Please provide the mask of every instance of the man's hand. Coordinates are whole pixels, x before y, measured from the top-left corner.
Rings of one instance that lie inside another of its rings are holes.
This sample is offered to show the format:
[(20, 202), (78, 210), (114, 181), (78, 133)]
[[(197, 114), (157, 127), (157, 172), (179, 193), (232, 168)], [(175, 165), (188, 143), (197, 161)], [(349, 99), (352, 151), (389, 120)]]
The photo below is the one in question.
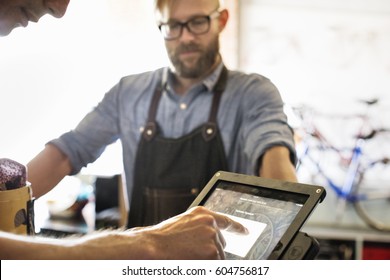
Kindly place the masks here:
[(147, 232), (154, 238), (156, 247), (156, 259), (225, 259), (224, 248), (226, 243), (221, 233), (221, 229), (227, 230), (243, 234), (249, 233), (246, 228), (228, 217), (211, 211), (201, 206), (197, 206), (188, 210), (182, 214), (171, 218), (159, 224), (140, 230), (145, 233)]

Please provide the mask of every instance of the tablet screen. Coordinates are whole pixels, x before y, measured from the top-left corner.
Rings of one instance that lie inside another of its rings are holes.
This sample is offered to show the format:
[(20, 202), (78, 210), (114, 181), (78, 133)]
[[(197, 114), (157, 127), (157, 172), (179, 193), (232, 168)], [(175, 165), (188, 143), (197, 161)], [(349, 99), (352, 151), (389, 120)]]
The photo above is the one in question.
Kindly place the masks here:
[(304, 204), (308, 197), (304, 194), (288, 192), (265, 188), (249, 186), (232, 182), (218, 181), (214, 189), (207, 198), (204, 204), (205, 207), (216, 212), (222, 213), (243, 224), (248, 229), (249, 234), (244, 236), (225, 231), (221, 231), (227, 243), (225, 249), (226, 259), (267, 259), (278, 244), (281, 238), (292, 223)]

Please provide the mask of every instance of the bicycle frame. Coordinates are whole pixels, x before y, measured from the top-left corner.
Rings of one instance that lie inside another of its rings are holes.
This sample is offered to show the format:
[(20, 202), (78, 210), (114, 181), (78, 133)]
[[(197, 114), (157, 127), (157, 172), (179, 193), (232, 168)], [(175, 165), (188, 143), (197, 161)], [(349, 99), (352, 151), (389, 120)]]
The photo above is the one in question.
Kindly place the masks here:
[[(298, 162), (296, 169), (299, 178), (299, 172), (303, 165), (308, 169), (308, 175), (320, 176), (324, 181), (324, 185), (330, 188), (336, 194), (337, 203), (336, 216), (342, 214), (341, 210), (345, 207), (346, 203), (352, 204), (360, 218), (370, 227), (382, 231), (390, 231), (390, 219), (384, 219), (385, 223), (375, 218), (370, 216), (369, 211), (379, 211), (389, 218), (390, 212), (387, 212), (390, 207), (390, 190), (382, 189), (381, 186), (372, 188), (371, 186), (364, 184), (364, 178), (367, 172), (379, 163), (385, 166), (390, 163), (390, 159), (385, 157), (377, 160), (372, 160), (364, 150), (366, 142), (374, 137), (379, 132), (389, 132), (389, 129), (371, 129), (368, 134), (363, 134), (364, 129), (369, 128), (368, 123), (368, 115), (356, 115), (363, 121), (355, 138), (354, 145), (350, 148), (339, 148), (334, 145), (324, 136), (313, 122), (311, 117), (307, 118), (300, 110), (300, 116), (303, 121), (303, 137), (300, 146), (297, 144)], [(333, 159), (334, 154), (343, 165), (339, 165), (346, 167), (343, 177), (339, 176), (334, 176), (328, 169), (328, 165), (324, 165), (324, 160)], [(372, 208), (371, 204), (378, 200), (382, 202), (387, 200), (386, 204), (379, 204), (385, 208), (376, 207), (375, 210), (365, 210), (366, 206)], [(310, 183), (320, 183), (312, 179)], [(310, 167), (314, 167), (314, 171), (310, 171)], [(310, 165), (306, 165), (308, 159)], [(337, 182), (338, 179), (343, 180)]]
[[(326, 172), (321, 166), (321, 164), (310, 156), (309, 151), (310, 147), (307, 144), (303, 153), (299, 158), (299, 162), (296, 168), (298, 172), (302, 160), (306, 159), (307, 157), (316, 169), (317, 173), (321, 175), (326, 182), (329, 187), (336, 193), (337, 197), (342, 198), (349, 202), (354, 202), (360, 199), (364, 199), (364, 197), (360, 195), (355, 195), (354, 191), (356, 183), (360, 177), (362, 172), (361, 165), (361, 159), (363, 155), (362, 148), (364, 144), (364, 140), (360, 139), (356, 142), (355, 148), (353, 147), (350, 161), (343, 184), (341, 185), (336, 184), (334, 181)], [(324, 147), (322, 146), (321, 148), (329, 150), (338, 151), (336, 148)]]

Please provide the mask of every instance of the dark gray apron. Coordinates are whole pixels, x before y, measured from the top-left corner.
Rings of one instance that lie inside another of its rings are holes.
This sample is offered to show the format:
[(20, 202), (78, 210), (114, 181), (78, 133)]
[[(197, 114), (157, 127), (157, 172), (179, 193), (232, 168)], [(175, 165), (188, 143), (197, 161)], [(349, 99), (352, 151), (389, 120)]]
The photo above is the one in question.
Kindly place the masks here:
[(213, 99), (208, 122), (195, 129), (187, 135), (177, 138), (163, 138), (159, 132), (159, 127), (156, 121), (156, 114), (162, 91), (161, 86), (156, 90), (150, 105), (147, 123), (141, 137), (136, 156), (134, 175), (134, 184), (128, 222), (128, 227), (145, 226), (155, 224), (168, 218), (183, 212), (187, 209), (200, 191), (217, 171), (222, 170), (227, 171), (228, 166), (220, 133), (216, 121), (220, 98), (225, 88), (227, 77), (227, 70), (225, 66), (213, 90)]

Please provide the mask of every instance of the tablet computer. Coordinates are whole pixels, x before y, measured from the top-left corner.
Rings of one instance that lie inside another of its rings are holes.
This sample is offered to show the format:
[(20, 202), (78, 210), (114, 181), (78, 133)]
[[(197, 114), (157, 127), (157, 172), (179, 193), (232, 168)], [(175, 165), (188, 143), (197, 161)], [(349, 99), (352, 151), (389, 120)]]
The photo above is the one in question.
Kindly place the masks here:
[(224, 230), (222, 232), (227, 244), (225, 248), (226, 259), (281, 259), (298, 234), (300, 229), (318, 204), (325, 198), (326, 192), (324, 188), (320, 186), (262, 178), (255, 176), (219, 171), (212, 178), (193, 202), (190, 207), (201, 205), (211, 210), (228, 216), (244, 225), (249, 231), (248, 235), (237, 234)]

